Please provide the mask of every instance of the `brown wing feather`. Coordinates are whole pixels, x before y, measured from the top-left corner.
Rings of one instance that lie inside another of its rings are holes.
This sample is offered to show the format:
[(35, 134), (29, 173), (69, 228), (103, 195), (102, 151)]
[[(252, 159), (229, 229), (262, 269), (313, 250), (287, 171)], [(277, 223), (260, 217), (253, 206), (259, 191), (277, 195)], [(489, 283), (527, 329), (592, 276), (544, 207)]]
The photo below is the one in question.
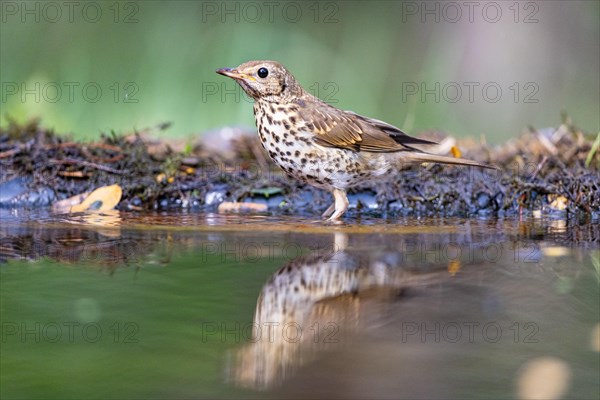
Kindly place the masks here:
[(353, 119), (346, 116), (341, 113), (325, 109), (318, 109), (314, 111), (313, 118), (309, 119), (313, 122), (314, 127), (314, 131), (318, 136), (317, 141), (324, 145), (336, 147), (347, 148), (354, 150), (358, 150), (363, 140), (361, 127), (353, 121)]
[(408, 136), (398, 128), (381, 121), (365, 117), (352, 112), (339, 110), (324, 103), (312, 109), (304, 108), (300, 110), (302, 119), (312, 122), (317, 143), (329, 147), (336, 147), (356, 151), (361, 150), (375, 152), (419, 151), (409, 146), (413, 144), (437, 144), (433, 142)]
[[(345, 111), (345, 113), (351, 115), (360, 120), (364, 121), (369, 127), (374, 128), (378, 132), (382, 131), (387, 134), (397, 143), (403, 145), (413, 144), (436, 145), (439, 143), (432, 141), (418, 138), (410, 136), (398, 128), (392, 125), (377, 119), (369, 118), (355, 113), (351, 111)], [(368, 129), (365, 133), (370, 133), (372, 129)]]

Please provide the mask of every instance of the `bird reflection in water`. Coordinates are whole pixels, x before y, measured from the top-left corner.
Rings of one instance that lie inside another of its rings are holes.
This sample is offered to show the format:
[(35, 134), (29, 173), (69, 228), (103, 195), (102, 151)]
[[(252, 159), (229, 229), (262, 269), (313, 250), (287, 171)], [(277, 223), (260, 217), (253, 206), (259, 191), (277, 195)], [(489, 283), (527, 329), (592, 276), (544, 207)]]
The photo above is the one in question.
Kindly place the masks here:
[(343, 233), (335, 233), (333, 250), (296, 258), (280, 268), (263, 287), (259, 296), (252, 327), (252, 332), (244, 346), (230, 354), (228, 365), (228, 377), (239, 386), (255, 389), (269, 389), (289, 378), (302, 366), (316, 359), (322, 352), (335, 349), (348, 343), (353, 333), (366, 324), (366, 320), (373, 317), (373, 304), (397, 298), (406, 286), (431, 283), (435, 279), (446, 275), (441, 271), (417, 274), (383, 259), (374, 259), (364, 252), (354, 252), (348, 246), (348, 236)]

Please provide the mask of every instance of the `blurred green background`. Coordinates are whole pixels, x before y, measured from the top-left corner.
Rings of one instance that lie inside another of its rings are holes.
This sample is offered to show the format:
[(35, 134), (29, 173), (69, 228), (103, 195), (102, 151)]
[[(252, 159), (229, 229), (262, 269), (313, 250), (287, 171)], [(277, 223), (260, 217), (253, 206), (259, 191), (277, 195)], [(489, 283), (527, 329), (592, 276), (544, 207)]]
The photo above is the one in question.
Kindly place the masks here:
[(170, 1), (23, 2), (3, 1), (1, 5), (1, 92), (2, 124), (7, 124), (6, 114), (20, 121), (39, 116), (45, 125), (81, 138), (94, 138), (102, 131), (128, 132), (168, 121), (174, 125), (162, 135), (187, 138), (224, 125), (254, 126), (251, 103), (233, 82), (214, 73), (217, 68), (239, 64), (250, 59), (272, 59), (285, 63), (307, 90), (338, 107), (388, 121), (412, 133), (435, 128), (459, 137), (484, 135), (488, 141), (498, 143), (518, 134), (525, 126), (558, 126), (561, 110), (566, 110), (583, 129), (594, 132), (599, 129), (600, 65), (600, 1), (497, 2), (410, 2), (372, 1), (316, 2), (282, 1), (230, 2)]

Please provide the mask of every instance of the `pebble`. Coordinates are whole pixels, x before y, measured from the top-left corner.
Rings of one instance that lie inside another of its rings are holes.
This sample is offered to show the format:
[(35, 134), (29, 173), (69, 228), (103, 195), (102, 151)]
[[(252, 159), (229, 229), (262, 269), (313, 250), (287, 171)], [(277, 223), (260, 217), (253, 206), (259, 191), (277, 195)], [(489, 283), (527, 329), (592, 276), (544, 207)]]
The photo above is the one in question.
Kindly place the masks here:
[(487, 208), (490, 204), (491, 200), (491, 196), (487, 193), (483, 192), (479, 192), (477, 196), (477, 205), (480, 209), (485, 208)]
[(266, 212), (269, 207), (265, 204), (250, 202), (242, 202), (244, 203), (236, 202), (222, 202), (218, 207), (218, 213), (241, 213)]
[(223, 201), (224, 197), (224, 192), (222, 191), (211, 191), (206, 194), (204, 203), (208, 206), (220, 203)]
[(371, 210), (380, 208), (376, 198), (376, 193), (369, 191), (364, 192), (356, 193), (348, 195), (348, 199), (350, 203), (348, 208), (356, 208), (358, 205), (359, 201), (363, 207)]
[(51, 205), (57, 199), (55, 193), (49, 188), (44, 186), (40, 186), (35, 189), (30, 189), (27, 185), (31, 182), (31, 178), (27, 177), (17, 177), (0, 184), (0, 207), (21, 207), (25, 208), (32, 207), (43, 207)]

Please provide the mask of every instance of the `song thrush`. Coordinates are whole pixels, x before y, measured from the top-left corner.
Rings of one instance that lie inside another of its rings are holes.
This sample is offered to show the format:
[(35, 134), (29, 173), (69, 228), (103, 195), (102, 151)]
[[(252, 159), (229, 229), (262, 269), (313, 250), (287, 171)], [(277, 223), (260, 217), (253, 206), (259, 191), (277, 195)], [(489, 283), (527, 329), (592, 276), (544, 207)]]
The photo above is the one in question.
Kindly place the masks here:
[(217, 73), (234, 79), (254, 101), (254, 114), (261, 143), (274, 162), (290, 176), (317, 187), (331, 191), (335, 201), (323, 214), (324, 218), (329, 216), (329, 220), (337, 220), (345, 213), (349, 204), (346, 193), (348, 188), (363, 182), (385, 175), (402, 162), (430, 162), (495, 168), (484, 164), (469, 160), (429, 154), (417, 149), (413, 145), (431, 145), (437, 143), (409, 136), (396, 127), (379, 120), (368, 118), (349, 111), (342, 111), (326, 103), (304, 90), (289, 71), (280, 63), (273, 61), (249, 61), (235, 68), (218, 68)]

